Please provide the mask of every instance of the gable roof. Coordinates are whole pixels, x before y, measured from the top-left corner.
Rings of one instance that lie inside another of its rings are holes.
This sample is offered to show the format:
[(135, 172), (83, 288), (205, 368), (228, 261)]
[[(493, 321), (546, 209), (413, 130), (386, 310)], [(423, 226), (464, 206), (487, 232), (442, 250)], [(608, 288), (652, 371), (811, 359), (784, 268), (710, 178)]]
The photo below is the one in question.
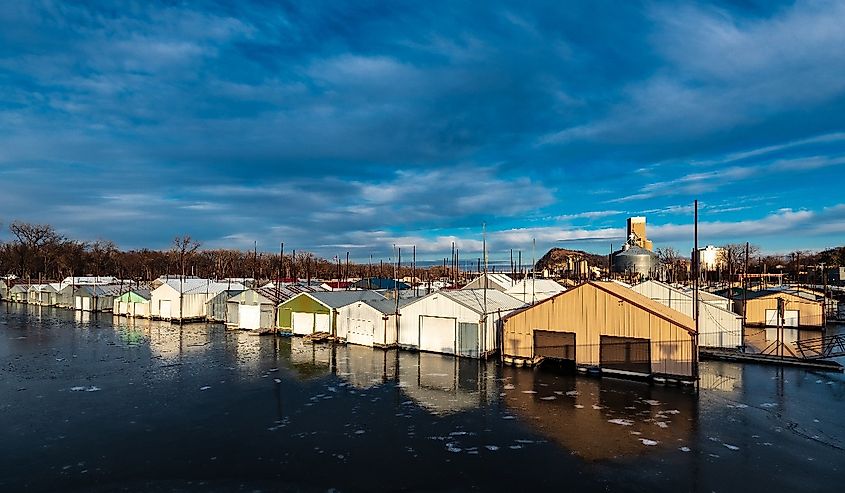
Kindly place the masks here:
[(246, 289), (244, 285), (238, 282), (226, 282), (214, 281), (209, 279), (193, 278), (187, 278), (183, 280), (170, 278), (165, 280), (160, 278), (162, 285), (167, 285), (178, 293), (182, 289), (182, 294), (203, 294), (207, 292), (210, 295), (215, 295), (221, 292), (226, 291), (238, 290), (242, 291)]
[(745, 298), (750, 300), (772, 296), (776, 297), (780, 295), (786, 295), (802, 299), (806, 301), (817, 302), (821, 301), (811, 294), (795, 290), (781, 289), (780, 290), (770, 289), (766, 290), (752, 291), (748, 291)]
[(559, 293), (564, 291), (567, 289), (556, 281), (549, 279), (534, 279), (534, 280), (526, 278), (516, 283), (504, 292), (508, 294), (529, 295), (533, 293)]
[(81, 285), (83, 286), (77, 286), (73, 293), (80, 292), (84, 292), (91, 296), (101, 297), (102, 296), (119, 296), (122, 291), (121, 285)]
[(305, 293), (306, 295), (311, 297), (326, 306), (332, 308), (339, 308), (358, 301), (373, 300), (382, 300), (386, 298), (375, 291), (363, 290), (358, 290), (354, 291), (324, 291)]
[(614, 296), (672, 323), (681, 327), (691, 334), (695, 334), (695, 323), (693, 319), (662, 304), (621, 285), (611, 281), (587, 281), (571, 289), (535, 304), (516, 311), (504, 317), (506, 319), (543, 304), (548, 303), (562, 296), (569, 296), (581, 289), (590, 286)]
[[(468, 283), (467, 286), (474, 286), (471, 288), (463, 288), (466, 289), (481, 289), (484, 287), (491, 288), (498, 286), (504, 289), (512, 287), (515, 281), (508, 275), (500, 273), (492, 273), (488, 272), (480, 275), (475, 278)], [(478, 287), (473, 287), (478, 283)], [(485, 275), (487, 281), (485, 283)]]
[[(462, 289), (460, 290), (444, 290), (432, 294), (440, 294), (480, 314), (484, 315), (484, 310), (485, 296), (484, 289)], [(526, 305), (524, 302), (507, 294), (489, 287), (486, 291), (486, 303), (487, 313), (492, 313), (500, 310), (507, 311), (518, 309)]]
[[(362, 300), (362, 302), (382, 313), (382, 314), (389, 315), (396, 313), (396, 301), (389, 299), (383, 299), (381, 300)], [(405, 299), (399, 299), (399, 307), (401, 307), (408, 304), (409, 300)]]

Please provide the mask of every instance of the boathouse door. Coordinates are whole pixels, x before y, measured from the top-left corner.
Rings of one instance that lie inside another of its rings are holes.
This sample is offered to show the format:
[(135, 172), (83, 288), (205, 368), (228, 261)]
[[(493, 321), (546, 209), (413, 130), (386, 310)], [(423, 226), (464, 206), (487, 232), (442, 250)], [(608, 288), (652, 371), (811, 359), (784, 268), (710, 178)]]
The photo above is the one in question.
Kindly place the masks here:
[(604, 368), (646, 374), (651, 373), (650, 339), (609, 336), (602, 335), (600, 338), (600, 366)]

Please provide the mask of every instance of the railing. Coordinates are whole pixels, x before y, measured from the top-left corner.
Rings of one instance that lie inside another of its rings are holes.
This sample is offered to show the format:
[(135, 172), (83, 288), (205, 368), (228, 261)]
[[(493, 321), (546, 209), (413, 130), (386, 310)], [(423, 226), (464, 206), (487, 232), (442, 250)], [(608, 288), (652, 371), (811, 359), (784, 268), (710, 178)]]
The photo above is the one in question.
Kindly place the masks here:
[(795, 341), (794, 344), (801, 356), (806, 359), (821, 359), (845, 356), (845, 334), (838, 334), (829, 336)]

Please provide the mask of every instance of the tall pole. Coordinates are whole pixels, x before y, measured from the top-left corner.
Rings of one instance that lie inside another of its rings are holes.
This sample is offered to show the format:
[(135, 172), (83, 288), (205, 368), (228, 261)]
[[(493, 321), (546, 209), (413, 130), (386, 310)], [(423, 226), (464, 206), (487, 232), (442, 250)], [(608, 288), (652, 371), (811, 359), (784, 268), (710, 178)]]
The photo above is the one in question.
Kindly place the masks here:
[(483, 302), (483, 309), (484, 313), (482, 317), (483, 328), (482, 333), (482, 340), (486, 341), (487, 317), (487, 299), (488, 275), (487, 271), (488, 267), (487, 257), (486, 236), (486, 223), (482, 223), (483, 246), (484, 268), (484, 279)]
[(536, 269), (536, 240), (534, 237), (532, 240), (532, 304), (536, 303), (535, 289)]
[(456, 248), (455, 253), (455, 286), (459, 285), (460, 279), (460, 255), (459, 248)]
[[(285, 243), (281, 242), (280, 247), (280, 257), (278, 270), (277, 277), (277, 281), (273, 284), (275, 284), (275, 295), (274, 306), (277, 307), (279, 302), (280, 294), (280, 286), (282, 279), (282, 275), (284, 260), (284, 244)], [(278, 320), (277, 314), (274, 309), (274, 319)], [(226, 305), (228, 309), (228, 302)]]
[(414, 286), (414, 296), (417, 296), (418, 292), (417, 293), (416, 272), (416, 264), (415, 249), (415, 245), (413, 245), (412, 256), (412, 282)]
[[(745, 264), (742, 282), (743, 300), (743, 314), (741, 336), (742, 337), (741, 344), (744, 353), (745, 345), (745, 333), (747, 317), (746, 313), (747, 307), (748, 274), (749, 262), (750, 243), (746, 241)], [(729, 294), (732, 289), (729, 285)]]
[[(350, 273), (349, 268), (350, 268), (349, 259), (349, 253), (347, 250), (346, 255), (346, 269), (345, 282), (349, 282)], [(348, 291), (349, 287), (349, 284), (347, 284), (346, 288)]]
[(452, 249), (451, 263), (450, 272), (450, 277), (452, 281), (453, 287), (456, 283), (455, 269), (456, 265), (455, 246), (454, 240), (451, 245)]
[(401, 273), (401, 247), (398, 247), (397, 252), (397, 274), (394, 278), (394, 290), (396, 306), (397, 314), (398, 312), (399, 303), (398, 284), (396, 281)]
[(699, 362), (699, 277), (700, 271), (698, 235), (698, 200), (694, 200), (694, 256), (693, 260), (694, 268), (694, 311), (695, 331), (693, 339), (693, 374), (697, 390), (699, 387), (699, 370), (698, 366)]

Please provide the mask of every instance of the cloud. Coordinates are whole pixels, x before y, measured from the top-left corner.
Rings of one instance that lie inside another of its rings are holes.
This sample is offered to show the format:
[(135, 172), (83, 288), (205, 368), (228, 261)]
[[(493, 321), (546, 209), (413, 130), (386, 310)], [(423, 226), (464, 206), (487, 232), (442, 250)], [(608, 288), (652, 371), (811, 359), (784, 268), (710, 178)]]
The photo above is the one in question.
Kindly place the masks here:
[[(108, 237), (128, 247), (163, 247), (177, 234), (191, 233), (207, 245), (249, 247), (254, 240), (275, 251), (277, 242), (332, 255), (342, 250), (391, 256), (393, 243), (417, 244), (421, 254), (436, 258), (456, 240), (467, 252), (479, 250), (481, 223), (487, 223), (492, 249), (526, 248), (534, 237), (543, 248), (560, 243), (598, 249), (619, 235), (625, 214), (649, 214), (655, 228), (683, 220), (694, 197), (702, 199), (702, 210), (730, 224), (752, 221), (779, 207), (821, 215), (834, 199), (818, 192), (819, 184), (836, 185), (845, 154), (845, 90), (841, 24), (845, 6), (826, 2), (767, 3), (754, 6), (638, 3), (574, 5), (540, 2), (518, 8), (494, 0), (483, 9), (461, 0), (421, 6), (415, 3), (371, 4), (333, 2), (200, 4), (152, 1), (123, 8), (97, 3), (5, 2), (0, 12), (0, 217), (53, 223), (67, 234), (84, 239)], [(818, 243), (838, 228), (832, 219), (827, 229), (818, 227), (785, 241)]]

